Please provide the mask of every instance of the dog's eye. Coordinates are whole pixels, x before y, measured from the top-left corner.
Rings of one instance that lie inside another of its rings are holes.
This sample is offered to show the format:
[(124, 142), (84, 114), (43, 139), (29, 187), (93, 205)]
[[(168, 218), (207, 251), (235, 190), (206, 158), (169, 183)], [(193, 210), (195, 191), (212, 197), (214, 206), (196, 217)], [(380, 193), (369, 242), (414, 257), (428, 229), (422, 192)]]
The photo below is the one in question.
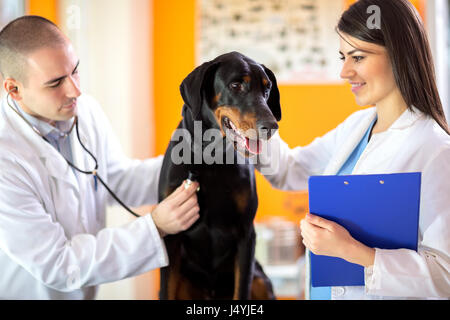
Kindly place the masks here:
[(242, 83), (238, 82), (234, 82), (230, 84), (230, 88), (235, 91), (243, 91), (243, 87)]

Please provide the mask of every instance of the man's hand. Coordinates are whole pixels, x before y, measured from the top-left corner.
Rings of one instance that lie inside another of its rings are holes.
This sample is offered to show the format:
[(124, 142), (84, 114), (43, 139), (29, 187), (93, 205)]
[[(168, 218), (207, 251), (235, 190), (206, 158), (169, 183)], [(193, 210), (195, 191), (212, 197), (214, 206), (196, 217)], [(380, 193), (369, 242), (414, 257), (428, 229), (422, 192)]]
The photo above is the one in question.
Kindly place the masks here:
[(193, 182), (186, 190), (183, 182), (176, 190), (161, 202), (157, 206), (151, 213), (154, 222), (162, 238), (163, 237), (168, 234), (175, 234), (188, 229), (199, 217), (199, 207), (197, 199), (196, 191), (199, 186), (198, 182)]

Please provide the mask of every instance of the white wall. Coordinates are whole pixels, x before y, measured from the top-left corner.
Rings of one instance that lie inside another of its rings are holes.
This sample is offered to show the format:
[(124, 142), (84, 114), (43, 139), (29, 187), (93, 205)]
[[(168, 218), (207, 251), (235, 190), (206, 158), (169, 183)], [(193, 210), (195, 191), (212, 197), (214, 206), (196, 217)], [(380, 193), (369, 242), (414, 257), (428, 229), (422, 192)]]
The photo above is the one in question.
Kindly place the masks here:
[[(62, 29), (72, 40), (80, 59), (81, 84), (83, 91), (95, 97), (100, 103), (111, 122), (112, 126), (122, 145), (125, 153), (131, 157), (144, 158), (151, 156), (153, 148), (152, 141), (153, 130), (151, 126), (152, 120), (151, 106), (152, 102), (151, 83), (151, 29), (152, 23), (151, 0), (97, 0), (93, 1), (79, 0), (63, 0), (60, 9)], [(147, 299), (156, 297), (151, 295), (152, 281), (151, 273), (137, 278), (127, 279), (115, 283), (102, 285), (97, 299)], [(134, 219), (123, 209), (117, 207), (109, 210), (107, 222), (108, 226), (122, 225)], [(141, 208), (137, 211), (143, 213), (147, 208)]]
[[(25, 14), (25, 0), (0, 0), (0, 30), (8, 23), (12, 20)], [(6, 94), (2, 86), (0, 89), (0, 99), (2, 99)], [(0, 83), (3, 84), (3, 80), (0, 74)]]
[(444, 110), (447, 118), (447, 121), (450, 125), (450, 95), (449, 74), (450, 70), (449, 51), (449, 26), (449, 16), (448, 12), (449, 0), (428, 0), (426, 9), (427, 13), (427, 23), (426, 23), (432, 49), (433, 56), (435, 64), (437, 83)]

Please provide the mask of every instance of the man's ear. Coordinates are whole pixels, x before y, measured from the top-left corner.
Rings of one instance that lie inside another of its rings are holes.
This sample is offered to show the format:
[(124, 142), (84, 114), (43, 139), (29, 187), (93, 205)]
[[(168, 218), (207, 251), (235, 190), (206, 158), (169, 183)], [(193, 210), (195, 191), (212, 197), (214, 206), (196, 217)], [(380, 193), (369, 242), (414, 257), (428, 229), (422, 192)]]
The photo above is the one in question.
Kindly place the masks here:
[(219, 61), (215, 60), (210, 61), (204, 63), (193, 70), (182, 82), (180, 86), (180, 92), (182, 97), (185, 104), (189, 109), (192, 113), (194, 120), (198, 120), (198, 117), (200, 113), (203, 102), (204, 96), (203, 91), (205, 83), (205, 79), (212, 79), (210, 74), (214, 73), (219, 65)]
[(9, 93), (10, 97), (15, 100), (18, 101), (22, 99), (22, 98), (19, 87), (20, 88), (22, 87), (19, 82), (14, 79), (10, 78), (8, 78), (3, 81), (3, 85), (6, 92)]
[(272, 113), (278, 122), (281, 120), (281, 114), (280, 97), (279, 90), (277, 84), (276, 78), (272, 71), (268, 68), (263, 65), (262, 65), (267, 75), (271, 81), (272, 82), (272, 86), (269, 97), (267, 103)]

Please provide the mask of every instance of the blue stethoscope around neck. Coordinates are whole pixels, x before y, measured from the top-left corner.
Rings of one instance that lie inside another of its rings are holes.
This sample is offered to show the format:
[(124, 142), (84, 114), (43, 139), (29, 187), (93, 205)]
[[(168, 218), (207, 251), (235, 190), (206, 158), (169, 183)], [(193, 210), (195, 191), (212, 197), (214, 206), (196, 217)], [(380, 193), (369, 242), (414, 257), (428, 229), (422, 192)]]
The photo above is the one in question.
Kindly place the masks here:
[[(75, 129), (77, 138), (81, 146), (90, 156), (94, 160), (95, 164), (94, 169), (90, 171), (81, 169), (76, 166), (70, 161), (61, 154), (70, 167), (81, 173), (88, 175), (93, 175), (96, 186), (97, 184), (97, 178), (115, 200), (125, 209), (131, 214), (136, 217), (141, 217), (132, 210), (119, 199), (116, 194), (112, 191), (98, 174), (98, 163), (97, 159), (92, 152), (87, 149), (82, 142), (79, 135), (78, 121), (78, 117), (76, 114), (74, 117), (73, 123), (69, 130), (64, 133), (65, 137), (69, 136), (75, 127)], [(7, 92), (6, 100), (8, 105), (19, 117), (23, 119), (32, 130), (41, 137), (47, 142), (50, 143), (46, 137), (34, 126), (15, 108), (11, 105), (9, 101), (10, 95), (13, 91), (17, 91), (19, 88), (15, 87)]]

